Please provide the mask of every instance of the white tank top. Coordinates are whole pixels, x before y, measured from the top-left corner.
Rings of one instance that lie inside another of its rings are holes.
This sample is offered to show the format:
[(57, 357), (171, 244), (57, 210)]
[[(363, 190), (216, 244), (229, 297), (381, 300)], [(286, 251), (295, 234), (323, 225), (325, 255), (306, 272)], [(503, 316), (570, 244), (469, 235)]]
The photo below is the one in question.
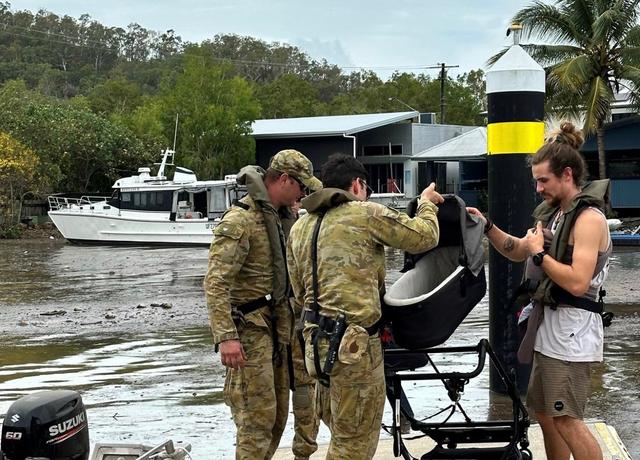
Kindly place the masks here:
[[(544, 355), (560, 360), (578, 362), (594, 362), (603, 360), (603, 327), (602, 320), (599, 314), (582, 309), (570, 307), (558, 307), (557, 309), (545, 308), (543, 321), (538, 329), (534, 349)], [(608, 275), (609, 264), (607, 263), (603, 269), (595, 275), (590, 284), (590, 289), (599, 290)], [(557, 225), (552, 225), (552, 231), (555, 232)], [(609, 245), (611, 245), (611, 240), (609, 235)]]

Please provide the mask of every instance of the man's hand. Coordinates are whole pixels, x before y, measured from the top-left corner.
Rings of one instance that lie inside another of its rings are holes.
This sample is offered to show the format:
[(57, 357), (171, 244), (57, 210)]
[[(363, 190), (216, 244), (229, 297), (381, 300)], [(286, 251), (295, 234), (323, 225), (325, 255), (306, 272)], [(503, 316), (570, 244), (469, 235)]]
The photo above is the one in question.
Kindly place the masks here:
[(224, 366), (239, 370), (246, 364), (247, 358), (241, 343), (239, 340), (227, 340), (219, 343), (219, 349), (221, 356), (221, 362)]
[(487, 224), (487, 221), (483, 213), (476, 208), (472, 207), (466, 207), (466, 210), (468, 213), (477, 217), (483, 222), (484, 226), (488, 225)]
[(435, 204), (443, 203), (444, 199), (435, 189), (436, 185), (433, 181), (428, 187), (423, 190), (420, 196), (420, 199), (430, 201)]
[(535, 228), (528, 230), (526, 236), (523, 238), (528, 255), (534, 255), (544, 250), (544, 237), (542, 223), (538, 221)]

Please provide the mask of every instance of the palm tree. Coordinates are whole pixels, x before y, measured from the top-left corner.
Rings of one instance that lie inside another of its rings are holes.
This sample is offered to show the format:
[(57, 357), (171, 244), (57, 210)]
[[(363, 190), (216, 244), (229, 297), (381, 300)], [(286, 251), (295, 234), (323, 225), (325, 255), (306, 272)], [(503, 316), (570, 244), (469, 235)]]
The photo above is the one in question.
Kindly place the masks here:
[[(597, 138), (599, 173), (601, 179), (606, 177), (604, 138), (604, 123), (611, 119), (611, 106), (616, 94), (623, 89), (628, 89), (633, 104), (640, 105), (640, 27), (637, 22), (640, 0), (557, 0), (553, 6), (537, 0), (515, 14), (513, 21), (523, 26), (523, 38), (538, 38), (546, 44), (527, 44), (521, 45), (535, 60), (545, 67), (547, 75), (547, 105), (552, 113), (562, 116), (584, 117), (583, 131), (588, 135), (595, 133)], [(490, 59), (490, 63), (495, 62), (506, 50)]]

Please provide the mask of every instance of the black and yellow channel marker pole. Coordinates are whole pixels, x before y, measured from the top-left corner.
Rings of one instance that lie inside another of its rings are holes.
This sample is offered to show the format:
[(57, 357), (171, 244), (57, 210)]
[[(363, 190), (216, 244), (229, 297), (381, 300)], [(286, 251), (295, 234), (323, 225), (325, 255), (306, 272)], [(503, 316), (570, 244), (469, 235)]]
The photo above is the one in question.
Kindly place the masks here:
[[(532, 224), (532, 212), (536, 203), (536, 193), (533, 185), (529, 159), (544, 142), (544, 119), (545, 71), (519, 46), (517, 36), (512, 47), (487, 71), (486, 82), (488, 105), (487, 144), (488, 160), (488, 201), (489, 215), (496, 226), (508, 233), (518, 237), (523, 236)], [(516, 355), (520, 340), (516, 313), (512, 303), (515, 292), (522, 280), (524, 264), (511, 262), (491, 247), (489, 256), (490, 332), (490, 343), (523, 395), (526, 389), (531, 366), (519, 365)], [(502, 393), (507, 391), (497, 373), (492, 367), (490, 375), (490, 390)], [(511, 27), (515, 35), (519, 35), (519, 26)]]

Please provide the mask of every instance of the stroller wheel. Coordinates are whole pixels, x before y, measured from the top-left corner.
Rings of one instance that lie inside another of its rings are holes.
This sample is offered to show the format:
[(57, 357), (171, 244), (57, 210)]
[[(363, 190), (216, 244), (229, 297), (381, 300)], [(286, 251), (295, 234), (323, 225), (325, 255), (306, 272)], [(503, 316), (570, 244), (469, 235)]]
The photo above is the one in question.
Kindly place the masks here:
[(531, 451), (527, 448), (521, 450), (521, 455), (523, 460), (532, 460), (533, 458)]

